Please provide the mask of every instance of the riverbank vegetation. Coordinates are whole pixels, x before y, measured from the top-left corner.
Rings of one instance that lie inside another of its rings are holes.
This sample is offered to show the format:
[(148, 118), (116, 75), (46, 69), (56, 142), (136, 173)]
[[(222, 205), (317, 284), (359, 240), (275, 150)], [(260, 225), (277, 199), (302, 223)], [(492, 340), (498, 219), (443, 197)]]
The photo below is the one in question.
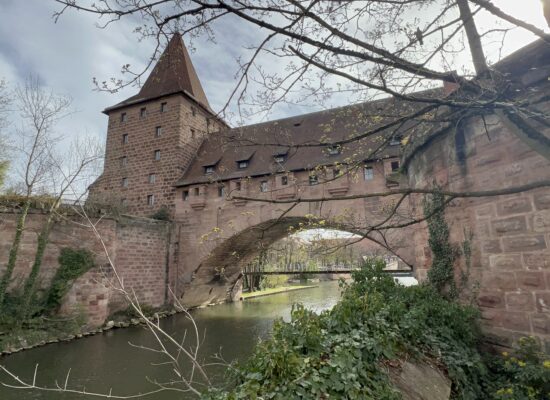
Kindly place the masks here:
[(213, 400), (246, 399), (400, 399), (401, 395), (391, 383), (389, 371), (405, 360), (424, 361), (445, 372), (452, 381), (452, 399), (546, 399), (550, 392), (550, 360), (545, 359), (534, 339), (521, 339), (518, 354), (495, 357), (483, 351), (478, 309), (456, 302), (443, 295), (430, 283), (408, 288), (398, 284), (390, 277), (382, 274), (383, 262), (371, 260), (353, 275), (353, 283), (342, 283), (343, 293), (341, 301), (332, 309), (318, 315), (298, 305), (294, 308), (290, 322), (277, 321), (271, 339), (260, 343), (248, 361), (229, 370), (229, 388), (209, 392), (204, 398)]

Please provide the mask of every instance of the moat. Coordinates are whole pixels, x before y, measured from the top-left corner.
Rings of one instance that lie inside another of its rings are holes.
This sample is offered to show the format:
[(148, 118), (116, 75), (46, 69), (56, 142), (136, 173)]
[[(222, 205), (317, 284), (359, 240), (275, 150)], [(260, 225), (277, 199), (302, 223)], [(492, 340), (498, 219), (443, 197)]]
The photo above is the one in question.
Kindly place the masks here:
[[(153, 354), (130, 345), (154, 346), (154, 340), (144, 327), (132, 327), (125, 329), (112, 330), (103, 334), (89, 337), (67, 343), (54, 344), (15, 354), (0, 360), (2, 364), (21, 377), (31, 380), (35, 366), (39, 363), (37, 384), (53, 387), (56, 380), (63, 383), (69, 368), (73, 388), (84, 388), (88, 391), (108, 393), (111, 387), (115, 395), (129, 395), (154, 389), (153, 380), (164, 381), (169, 375), (169, 367), (151, 365), (163, 361)], [(317, 288), (293, 291), (195, 310), (193, 314), (199, 328), (206, 336), (200, 351), (206, 363), (216, 362), (211, 356), (221, 351), (225, 360), (244, 360), (251, 352), (258, 339), (269, 336), (274, 320), (281, 317), (288, 321), (293, 304), (300, 303), (315, 311), (321, 311), (330, 308), (338, 301), (340, 294), (338, 282), (321, 282)], [(91, 397), (68, 394), (13, 390), (0, 387), (1, 400), (30, 399), (86, 399)], [(184, 315), (180, 314), (162, 321), (163, 328), (179, 337), (191, 326)], [(224, 368), (214, 366), (209, 368), (209, 375), (214, 382), (223, 382)], [(183, 397), (173, 392), (148, 396), (152, 399), (170, 399)], [(2, 375), (2, 382), (7, 379)]]

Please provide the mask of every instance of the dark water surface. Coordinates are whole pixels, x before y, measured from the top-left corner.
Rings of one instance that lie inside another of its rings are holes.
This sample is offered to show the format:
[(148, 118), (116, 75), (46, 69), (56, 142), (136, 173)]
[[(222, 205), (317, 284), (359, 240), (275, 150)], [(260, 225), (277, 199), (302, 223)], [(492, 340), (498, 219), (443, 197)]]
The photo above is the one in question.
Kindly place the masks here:
[[(115, 395), (127, 395), (141, 393), (154, 389), (154, 385), (146, 380), (166, 381), (173, 376), (169, 367), (165, 365), (157, 366), (151, 364), (165, 361), (157, 355), (128, 345), (153, 346), (157, 345), (150, 332), (142, 327), (133, 327), (125, 329), (119, 329), (67, 343), (54, 344), (1, 358), (0, 363), (22, 378), (32, 381), (35, 365), (39, 363), (37, 384), (54, 387), (56, 380), (62, 385), (70, 368), (70, 387), (92, 391), (106, 393), (112, 388)], [(236, 359), (243, 360), (249, 356), (258, 338), (268, 338), (274, 320), (280, 317), (288, 320), (292, 305), (298, 302), (315, 311), (331, 308), (338, 300), (340, 291), (337, 282), (321, 282), (317, 288), (296, 291), (256, 298), (236, 303), (223, 304), (194, 311), (193, 316), (204, 338), (200, 353), (207, 362), (214, 362), (211, 356), (221, 351), (225, 359), (229, 361)], [(96, 397), (51, 392), (23, 391), (0, 387), (0, 400), (38, 399), (42, 400), (59, 399), (91, 399)], [(180, 339), (191, 323), (180, 314), (162, 321), (164, 329)], [(173, 393), (149, 395), (147, 399), (187, 399), (195, 397)], [(215, 382), (222, 382), (223, 370), (219, 367), (210, 367), (209, 376)], [(0, 382), (11, 382), (8, 378), (0, 372)]]

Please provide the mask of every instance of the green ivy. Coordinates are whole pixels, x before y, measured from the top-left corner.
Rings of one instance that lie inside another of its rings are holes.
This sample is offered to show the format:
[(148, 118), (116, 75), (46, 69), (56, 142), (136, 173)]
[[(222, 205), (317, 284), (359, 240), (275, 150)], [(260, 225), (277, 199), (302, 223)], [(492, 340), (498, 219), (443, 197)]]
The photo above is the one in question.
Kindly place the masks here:
[(95, 266), (93, 254), (89, 251), (84, 249), (77, 249), (63, 248), (59, 257), (59, 267), (54, 276), (46, 297), (44, 307), (46, 311), (55, 311), (61, 304), (63, 298), (67, 293), (75, 280), (82, 275)]
[(424, 197), (424, 214), (427, 218), (429, 237), (428, 243), (432, 253), (432, 264), (428, 272), (428, 280), (433, 287), (440, 293), (444, 293), (453, 298), (457, 296), (458, 292), (454, 272), (454, 266), (459, 254), (457, 247), (450, 243), (450, 236), (449, 227), (445, 218), (445, 212), (446, 198), (440, 191), (436, 191), (432, 194)]

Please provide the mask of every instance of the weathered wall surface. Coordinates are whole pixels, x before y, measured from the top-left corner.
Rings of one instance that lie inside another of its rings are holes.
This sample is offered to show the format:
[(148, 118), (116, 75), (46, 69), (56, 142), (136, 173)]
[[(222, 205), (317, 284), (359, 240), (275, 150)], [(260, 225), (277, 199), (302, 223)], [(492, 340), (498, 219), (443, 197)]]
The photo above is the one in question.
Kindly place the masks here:
[[(447, 219), (451, 227), (452, 242), (459, 244), (465, 239), (465, 231), (473, 233), (472, 269), (469, 283), (480, 286), (474, 293), (481, 308), (485, 330), (496, 343), (510, 345), (520, 336), (531, 335), (538, 336), (550, 352), (550, 189), (544, 188), (527, 192), (495, 197), (460, 199), (454, 200), (446, 210)], [(408, 167), (410, 183), (413, 187), (430, 186), (434, 181), (451, 191), (469, 191), (507, 188), (539, 181), (550, 178), (550, 162), (528, 146), (501, 124), (496, 117), (486, 118), (489, 129), (487, 133), (481, 120), (472, 120), (465, 126), (463, 138), (457, 137), (455, 132), (435, 140), (416, 154)], [(421, 278), (425, 277), (431, 262), (425, 226), (421, 226), (416, 232), (417, 275)], [(421, 210), (420, 198), (416, 199), (417, 212)], [(463, 259), (457, 268), (465, 268)], [(540, 132), (549, 133), (541, 127)], [(466, 143), (462, 147), (456, 143)]]
[[(97, 226), (109, 253), (127, 289), (133, 289), (142, 303), (155, 307), (163, 305), (166, 297), (167, 256), (170, 225), (164, 222), (133, 218), (122, 218), (118, 220), (106, 218), (101, 220)], [(113, 272), (109, 265), (103, 248), (90, 228), (83, 227), (74, 222), (83, 222), (74, 217), (57, 222), (52, 230), (43, 263), (40, 279), (41, 288), (47, 288), (58, 267), (58, 259), (61, 249), (67, 247), (75, 249), (83, 248), (93, 252), (96, 256), (97, 267), (89, 271), (75, 281), (65, 299), (61, 309), (61, 313), (83, 312), (91, 326), (101, 325), (109, 314), (128, 306), (110, 284), (116, 284)], [(30, 271), (35, 253), (37, 236), (46, 218), (44, 214), (33, 212), (28, 217), (12, 285), (13, 290), (24, 280)], [(0, 212), (0, 275), (5, 267), (13, 238), (17, 217), (16, 212)]]

